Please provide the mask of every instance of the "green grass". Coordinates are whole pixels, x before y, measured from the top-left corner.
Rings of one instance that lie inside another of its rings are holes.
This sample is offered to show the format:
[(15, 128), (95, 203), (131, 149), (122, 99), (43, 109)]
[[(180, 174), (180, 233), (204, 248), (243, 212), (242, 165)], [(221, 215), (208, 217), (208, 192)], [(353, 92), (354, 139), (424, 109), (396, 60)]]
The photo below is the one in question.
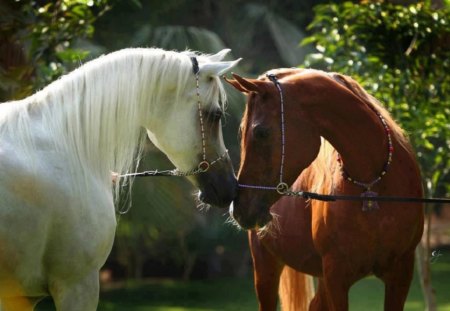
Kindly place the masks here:
[[(253, 289), (253, 284), (250, 278), (229, 278), (225, 279), (183, 282), (171, 280), (148, 280), (143, 283), (135, 282), (128, 282), (123, 288), (104, 291), (101, 294), (98, 311), (205, 311), (221, 310), (226, 311), (249, 310), (254, 310), (257, 304)], [(47, 311), (54, 310), (49, 299), (39, 304), (38, 311)]]
[[(354, 285), (351, 289), (349, 296), (350, 302), (350, 310), (353, 311), (365, 310), (370, 311), (376, 311), (383, 310), (384, 298), (384, 286), (381, 281), (374, 277), (368, 277)], [(450, 250), (445, 251), (440, 251), (440, 256), (431, 264), (433, 288), (435, 288), (438, 311), (450, 311)], [(425, 307), (420, 285), (416, 274), (411, 285), (408, 297), (405, 306), (405, 311), (423, 311)]]
[[(162, 310), (173, 311), (185, 311), (240, 310), (254, 310), (256, 303), (256, 299), (253, 294), (253, 287), (251, 279), (223, 279), (219, 280), (182, 282), (167, 281), (159, 282), (152, 282), (143, 286), (130, 286), (125, 291), (104, 293), (103, 297), (107, 300), (102, 302), (99, 310), (107, 311), (114, 310), (158, 311)], [(124, 301), (123, 296), (131, 298), (128, 301)], [(117, 292), (123, 294), (122, 296), (116, 296)]]
[[(135, 282), (128, 282), (121, 288), (102, 291), (98, 311), (220, 311), (235, 311), (258, 310), (251, 277), (246, 278), (231, 278), (186, 282), (171, 280), (152, 280), (141, 283)], [(353, 286), (350, 292), (350, 311), (383, 311), (384, 288), (382, 283), (374, 277), (369, 277), (359, 282)], [(432, 279), (436, 294), (438, 306), (438, 311), (450, 311), (450, 251), (441, 251), (442, 255), (432, 264)], [(409, 294), (405, 308), (406, 311), (424, 311), (424, 304), (419, 283), (415, 275)], [(54, 310), (49, 299), (39, 304), (38, 311), (49, 311)]]

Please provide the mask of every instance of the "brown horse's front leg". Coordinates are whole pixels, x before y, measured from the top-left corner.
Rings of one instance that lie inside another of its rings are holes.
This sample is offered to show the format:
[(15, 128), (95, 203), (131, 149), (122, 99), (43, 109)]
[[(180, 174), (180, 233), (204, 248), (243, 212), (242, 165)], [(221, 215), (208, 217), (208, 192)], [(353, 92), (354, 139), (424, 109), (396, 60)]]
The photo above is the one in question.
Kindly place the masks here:
[(408, 294), (414, 271), (414, 262), (415, 256), (413, 250), (398, 258), (387, 268), (382, 273), (380, 277), (383, 281), (385, 285), (385, 296), (384, 311), (400, 311), (404, 309), (404, 305)]
[(323, 275), (322, 279), (324, 287), (323, 293), (325, 293), (327, 297), (326, 301), (328, 304), (328, 311), (349, 311), (349, 303), (348, 294), (351, 286), (358, 280), (362, 278), (359, 271), (355, 271), (354, 265), (349, 264), (349, 262), (342, 258), (338, 252), (326, 254), (322, 257)]
[(281, 262), (264, 247), (258, 237), (256, 231), (249, 231), (249, 242), (252, 255), (254, 271), (254, 280), (256, 292), (259, 304), (259, 311), (277, 311), (278, 294), (278, 290), (280, 277), (284, 264)]
[(309, 306), (309, 311), (327, 311), (331, 309), (328, 306), (327, 297), (324, 283), (322, 278), (321, 276), (318, 280), (317, 290), (315, 295)]

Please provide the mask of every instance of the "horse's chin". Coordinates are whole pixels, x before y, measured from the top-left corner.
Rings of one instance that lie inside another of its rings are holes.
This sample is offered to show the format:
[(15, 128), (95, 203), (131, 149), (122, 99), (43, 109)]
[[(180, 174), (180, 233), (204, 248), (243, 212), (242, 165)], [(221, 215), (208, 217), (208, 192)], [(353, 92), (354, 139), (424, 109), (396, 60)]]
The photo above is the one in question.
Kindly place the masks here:
[(268, 224), (273, 220), (273, 216), (269, 213), (265, 213), (267, 214), (262, 215), (257, 219), (255, 228), (258, 229), (265, 227)]
[(233, 200), (236, 196), (237, 192), (237, 181), (235, 178), (234, 174), (224, 174), (219, 171), (219, 173), (213, 174), (204, 173), (199, 175), (195, 176), (195, 183), (199, 189), (198, 196), (198, 201), (208, 205), (220, 208), (228, 208)]
[(273, 216), (270, 212), (264, 213), (259, 214), (257, 217), (244, 217), (243, 215), (239, 215), (234, 212), (234, 204), (232, 204), (229, 211), (230, 215), (234, 220), (242, 229), (246, 230), (250, 230), (254, 229), (258, 230), (264, 227), (268, 224), (273, 220)]
[(225, 208), (229, 207), (230, 203), (231, 202), (227, 200), (225, 201), (221, 200), (218, 195), (214, 192), (213, 194), (203, 191), (200, 190), (197, 195), (197, 198), (201, 205), (203, 206), (212, 207), (210, 206), (221, 208)]

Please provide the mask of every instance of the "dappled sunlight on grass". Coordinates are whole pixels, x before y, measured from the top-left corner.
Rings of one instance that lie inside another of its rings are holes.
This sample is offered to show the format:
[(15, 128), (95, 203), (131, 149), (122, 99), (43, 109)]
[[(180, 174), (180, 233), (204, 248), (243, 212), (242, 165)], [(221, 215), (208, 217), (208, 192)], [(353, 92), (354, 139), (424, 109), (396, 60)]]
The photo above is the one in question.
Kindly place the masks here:
[(424, 303), (421, 301), (407, 301), (405, 305), (405, 310), (416, 310), (420, 311), (424, 310)]

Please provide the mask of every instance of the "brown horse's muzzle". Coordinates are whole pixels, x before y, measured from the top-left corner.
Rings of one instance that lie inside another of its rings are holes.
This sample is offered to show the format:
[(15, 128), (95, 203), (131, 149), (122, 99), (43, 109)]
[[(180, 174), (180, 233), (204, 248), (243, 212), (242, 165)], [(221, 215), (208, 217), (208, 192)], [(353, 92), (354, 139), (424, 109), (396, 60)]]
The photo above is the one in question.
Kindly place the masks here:
[(235, 199), (230, 207), (230, 214), (235, 221), (244, 229), (248, 230), (263, 227), (270, 222), (273, 218), (268, 207), (264, 204), (261, 203), (265, 201), (262, 201), (255, 202), (255, 197), (253, 197), (253, 200), (246, 200), (239, 195)]

